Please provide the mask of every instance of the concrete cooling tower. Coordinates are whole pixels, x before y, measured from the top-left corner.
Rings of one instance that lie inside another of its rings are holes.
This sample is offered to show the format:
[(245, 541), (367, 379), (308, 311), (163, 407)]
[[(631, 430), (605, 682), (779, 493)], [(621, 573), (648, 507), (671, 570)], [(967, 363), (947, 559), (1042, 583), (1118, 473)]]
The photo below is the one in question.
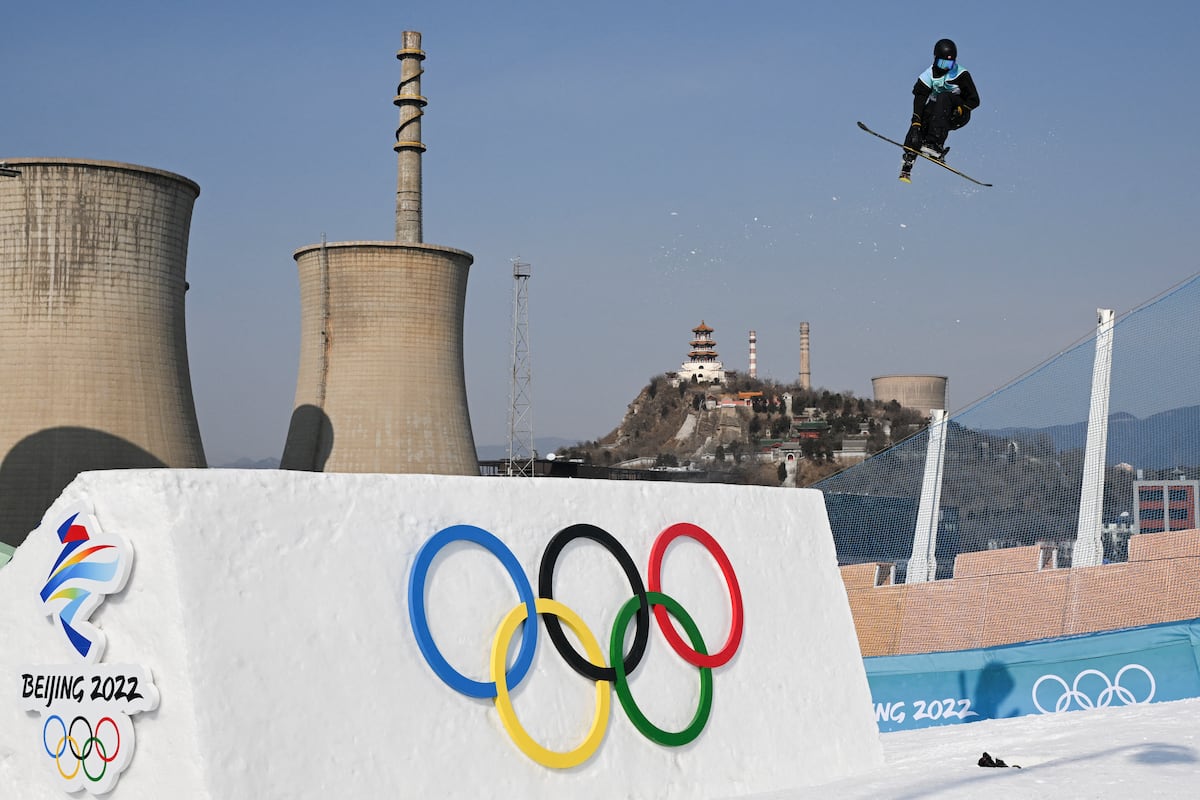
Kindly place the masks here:
[(875, 402), (887, 403), (895, 399), (901, 406), (921, 411), (922, 415), (929, 416), (932, 409), (947, 410), (947, 377), (930, 375), (890, 375), (871, 378)]
[(396, 241), (323, 243), (300, 248), (294, 255), (299, 270), (301, 302), (301, 350), (294, 410), (280, 467), (287, 469), (336, 472), (417, 473), (478, 475), (478, 464), (468, 411), (463, 360), (463, 329), (467, 276), (474, 257), (460, 250), (422, 243), (420, 121), (426, 101), (419, 91), (424, 54), (419, 33), (405, 31), (400, 52), (401, 80), (393, 103), (401, 110), (394, 148), (397, 154)]
[(205, 461), (192, 395), (185, 334), (186, 259), (192, 209), (200, 189), (194, 182), (169, 172), (121, 163), (67, 159), (7, 160), (20, 175), (0, 178), (0, 386), (0, 541), (18, 545), (70, 481), (84, 470), (145, 467), (204, 468)]

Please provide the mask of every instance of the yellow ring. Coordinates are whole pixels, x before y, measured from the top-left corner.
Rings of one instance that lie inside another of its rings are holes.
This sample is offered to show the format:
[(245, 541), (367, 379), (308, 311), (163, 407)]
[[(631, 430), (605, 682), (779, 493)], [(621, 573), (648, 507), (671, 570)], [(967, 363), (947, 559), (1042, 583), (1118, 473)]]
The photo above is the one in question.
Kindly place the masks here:
[[(56, 767), (61, 777), (67, 780), (73, 780), (78, 774), (83, 762), (83, 759), (78, 759), (74, 771), (69, 775), (62, 770), (60, 759), (62, 752), (60, 755), (55, 757)], [(78, 744), (72, 737), (63, 737), (59, 742), (55, 750), (59, 750), (68, 742), (74, 745)]]
[[(605, 734), (611, 706), (610, 681), (596, 681), (596, 712), (585, 740), (575, 749), (561, 753), (547, 749), (535, 741), (522, 726), (515, 713), (506, 682), (506, 658), (509, 645), (517, 627), (527, 616), (526, 604), (520, 603), (506, 615), (496, 632), (491, 653), (490, 672), (496, 686), (495, 705), (505, 728), (518, 748), (535, 762), (550, 768), (565, 769), (579, 765), (591, 757), (599, 746)], [(604, 664), (604, 654), (594, 636), (575, 612), (560, 602), (547, 598), (536, 598), (535, 609), (540, 614), (551, 614), (558, 617), (576, 634), (592, 664)]]

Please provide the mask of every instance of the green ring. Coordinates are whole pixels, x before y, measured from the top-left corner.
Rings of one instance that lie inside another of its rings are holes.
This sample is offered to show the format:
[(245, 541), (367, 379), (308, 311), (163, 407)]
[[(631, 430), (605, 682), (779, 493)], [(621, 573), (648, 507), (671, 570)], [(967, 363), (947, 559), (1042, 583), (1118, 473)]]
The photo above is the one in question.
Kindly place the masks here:
[(85, 747), (94, 742), (100, 753), (103, 765), (99, 775), (93, 776), (88, 770), (86, 764), (86, 759), (81, 759), (84, 775), (93, 782), (98, 782), (103, 778), (106, 772), (108, 761), (103, 760), (107, 758), (107, 754), (104, 750), (104, 746), (99, 738), (93, 735), (85, 743)]
[[(648, 739), (664, 746), (677, 747), (693, 741), (705, 727), (712, 705), (713, 688), (711, 667), (700, 667), (701, 686), (699, 703), (695, 716), (686, 728), (677, 732), (666, 731), (652, 724), (637, 706), (629, 687), (623, 662), (625, 634), (630, 621), (640, 606), (640, 598), (636, 596), (626, 602), (619, 611), (614, 622), (610, 642), (610, 663), (615, 673), (614, 686), (623, 709), (634, 726)], [(661, 605), (679, 621), (690, 639), (693, 649), (703, 655), (707, 655), (707, 650), (698, 627), (690, 616), (676, 600), (662, 593), (647, 591), (646, 597), (650, 606)]]

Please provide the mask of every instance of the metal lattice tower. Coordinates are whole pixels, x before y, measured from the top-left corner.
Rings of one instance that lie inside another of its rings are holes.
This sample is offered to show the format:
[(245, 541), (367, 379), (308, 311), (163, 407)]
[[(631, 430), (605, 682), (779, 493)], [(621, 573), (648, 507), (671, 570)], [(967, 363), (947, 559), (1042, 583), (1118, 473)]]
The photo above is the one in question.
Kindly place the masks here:
[(528, 318), (528, 283), (531, 273), (530, 265), (513, 258), (513, 275), (514, 279), (512, 320), (511, 363), (512, 372), (508, 427), (507, 475), (532, 477), (534, 473), (534, 460), (532, 414), (532, 376)]

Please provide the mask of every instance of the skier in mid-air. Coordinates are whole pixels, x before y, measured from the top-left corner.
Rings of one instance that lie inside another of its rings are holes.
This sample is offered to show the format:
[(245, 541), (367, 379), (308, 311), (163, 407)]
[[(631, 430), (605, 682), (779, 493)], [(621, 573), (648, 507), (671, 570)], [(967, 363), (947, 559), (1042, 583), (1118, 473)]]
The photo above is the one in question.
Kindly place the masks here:
[[(957, 62), (957, 47), (951, 39), (940, 39), (934, 46), (932, 65), (919, 76), (912, 90), (914, 96), (912, 121), (904, 142), (905, 146), (937, 160), (943, 160), (949, 148), (944, 146), (948, 132), (966, 126), (970, 118), (971, 111), (980, 105), (979, 95), (969, 72)], [(911, 170), (917, 155), (912, 152), (905, 151), (899, 179), (909, 183)]]

